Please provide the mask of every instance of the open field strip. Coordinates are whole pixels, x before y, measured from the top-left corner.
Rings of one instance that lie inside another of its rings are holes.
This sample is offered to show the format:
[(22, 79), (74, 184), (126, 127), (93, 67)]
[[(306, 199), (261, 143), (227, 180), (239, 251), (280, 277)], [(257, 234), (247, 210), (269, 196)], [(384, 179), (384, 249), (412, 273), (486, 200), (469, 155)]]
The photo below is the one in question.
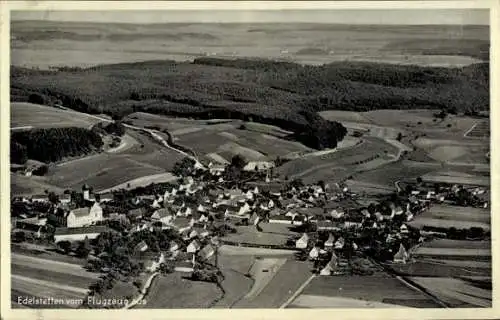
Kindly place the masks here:
[(482, 241), (462, 240), (440, 239), (434, 239), (431, 241), (426, 243), (421, 247), (436, 248), (444, 248), (442, 249), (451, 248), (475, 249), (491, 249), (491, 241)]
[(254, 281), (253, 285), (250, 291), (245, 295), (241, 301), (250, 300), (254, 298), (259, 295), (277, 273), (281, 267), (286, 263), (286, 259), (282, 258), (281, 259), (275, 258), (263, 258), (259, 259), (256, 259), (249, 272)]
[(491, 249), (481, 249), (477, 248), (473, 249), (455, 248), (442, 248), (422, 247), (418, 247), (414, 252), (415, 255), (422, 256), (440, 256), (444, 257), (449, 256), (477, 257), (491, 257)]
[(437, 173), (430, 173), (425, 175), (421, 177), (425, 182), (437, 182), (453, 184), (473, 185), (478, 186), (489, 187), (491, 183), (489, 177), (474, 176), (470, 177), (458, 176), (448, 175), (444, 173), (440, 173), (436, 172)]
[(33, 285), (37, 285), (37, 284), (53, 288), (67, 291), (71, 291), (76, 293), (83, 294), (83, 295), (87, 294), (89, 290), (85, 288), (81, 288), (67, 285), (60, 284), (50, 281), (35, 279), (18, 275), (12, 273), (11, 277), (13, 280), (17, 280), (33, 284)]
[(444, 220), (429, 218), (418, 217), (418, 218), (408, 223), (410, 225), (416, 228), (420, 228), (428, 226), (428, 227), (445, 228), (451, 228), (451, 227), (463, 229), (468, 229), (472, 227), (479, 227), (485, 230), (489, 231), (491, 226), (490, 223), (485, 223), (474, 221), (468, 221), (448, 220)]
[(294, 252), (293, 250), (275, 249), (271, 249), (252, 247), (240, 247), (229, 245), (222, 245), (219, 249), (219, 254), (223, 255), (234, 256), (250, 256), (248, 255), (255, 256), (293, 256)]
[(310, 266), (308, 262), (304, 262), (296, 261), (292, 258), (287, 260), (260, 293), (252, 299), (244, 299), (235, 304), (235, 308), (279, 308), (292, 296), (311, 275)]
[(115, 186), (110, 188), (99, 191), (99, 193), (105, 193), (121, 189), (132, 189), (140, 187), (144, 187), (150, 184), (155, 183), (162, 183), (174, 181), (179, 178), (170, 173), (161, 173), (147, 176), (143, 176), (139, 178), (133, 179)]
[(460, 267), (469, 268), (492, 269), (492, 264), (491, 262), (481, 261), (459, 260), (440, 259), (426, 258), (422, 258), (418, 260), (427, 263), (433, 263), (446, 266), (446, 265)]
[(11, 127), (11, 131), (17, 131), (30, 130), (34, 128), (33, 126), (18, 126), (16, 127)]
[(490, 308), (492, 305), (492, 291), (478, 288), (471, 285), (462, 280), (449, 278), (429, 277), (411, 277), (412, 280), (447, 302), (455, 304), (459, 302), (473, 306), (478, 307)]
[(137, 308), (156, 308), (161, 309), (174, 308), (207, 308), (211, 306), (216, 299), (222, 296), (222, 293), (216, 284), (200, 281), (194, 281), (184, 278), (186, 275), (176, 272), (165, 276), (161, 274), (153, 280), (148, 292), (145, 297), (146, 303), (137, 305)]
[(329, 110), (325, 111), (318, 112), (319, 115), (325, 119), (331, 121), (337, 121), (342, 123), (346, 121), (351, 122), (367, 123), (371, 123), (371, 120), (366, 117), (364, 112), (347, 111), (337, 110)]
[(293, 308), (410, 308), (408, 307), (404, 307), (400, 305), (390, 304), (372, 301), (363, 300), (350, 298), (334, 297), (315, 295), (300, 295), (293, 303), (290, 307)]
[(49, 269), (53, 271), (64, 273), (73, 272), (78, 275), (93, 277), (97, 277), (98, 274), (85, 271), (81, 265), (70, 263), (53, 260), (38, 258), (31, 256), (24, 255), (15, 253), (11, 253), (11, 262), (16, 263), (28, 265), (36, 268), (41, 266), (45, 269)]
[(11, 123), (11, 127), (30, 126), (34, 128), (68, 127), (73, 126), (87, 128), (100, 121), (95, 121), (100, 119), (93, 116), (82, 113), (78, 113), (81, 115), (76, 118), (74, 113), (69, 111), (53, 107), (21, 102), (12, 102), (10, 105)]

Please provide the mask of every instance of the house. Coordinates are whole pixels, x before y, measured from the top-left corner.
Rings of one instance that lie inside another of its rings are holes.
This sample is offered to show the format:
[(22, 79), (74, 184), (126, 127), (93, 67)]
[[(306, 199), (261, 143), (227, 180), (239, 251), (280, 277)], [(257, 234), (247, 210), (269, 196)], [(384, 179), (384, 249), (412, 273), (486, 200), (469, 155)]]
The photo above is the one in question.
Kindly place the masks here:
[(144, 252), (149, 248), (145, 241), (143, 241), (139, 242), (134, 248), (133, 251), (136, 252)]
[(338, 223), (331, 221), (325, 220), (321, 220), (323, 221), (317, 221), (316, 226), (317, 224), (317, 230), (320, 231), (337, 231), (341, 230), (339, 223)]
[(72, 201), (71, 196), (72, 195), (68, 193), (64, 193), (60, 195), (59, 196), (59, 201), (63, 204), (68, 204)]
[(296, 245), (295, 245), (297, 249), (303, 249), (307, 248), (309, 240), (309, 236), (305, 233), (304, 233), (301, 238), (300, 238), (296, 241)]
[(335, 242), (335, 238), (331, 232), (329, 235), (329, 238), (325, 241), (324, 245), (326, 246), (324, 247), (333, 247)]
[(243, 170), (246, 171), (264, 171), (274, 167), (275, 166), (274, 162), (270, 161), (250, 161), (244, 166)]
[(142, 219), (145, 213), (146, 213), (146, 209), (142, 207), (141, 208), (133, 209), (128, 211), (127, 216), (131, 221), (136, 221)]
[(215, 253), (215, 249), (214, 248), (211, 244), (208, 244), (204, 247), (198, 252), (198, 256), (203, 260), (207, 260), (211, 258)]
[(151, 217), (152, 220), (161, 222), (167, 224), (168, 224), (172, 221), (173, 217), (173, 215), (171, 214), (169, 209), (165, 208), (161, 208), (161, 209), (156, 210)]
[(67, 228), (71, 228), (80, 227), (92, 225), (99, 221), (103, 221), (103, 209), (98, 203), (94, 203), (91, 207), (80, 208), (76, 209), (70, 211), (66, 217)]
[(148, 260), (144, 263), (144, 267), (146, 271), (150, 272), (154, 272), (158, 270), (162, 263), (163, 264), (165, 261), (165, 257), (164, 253), (160, 253), (159, 256), (156, 257)]
[(333, 254), (332, 252), (332, 256), (330, 260), (320, 272), (320, 275), (327, 276), (328, 276), (334, 273), (337, 267), (338, 263), (338, 259), (334, 252)]
[(107, 192), (99, 194), (100, 202), (100, 203), (104, 203), (113, 201), (114, 199), (114, 194), (111, 192)]
[(400, 244), (400, 246), (398, 252), (395, 254), (393, 259), (394, 263), (400, 263), (404, 264), (408, 261), (409, 257), (409, 256), (406, 250), (403, 245), (404, 244)]
[(313, 247), (309, 253), (309, 258), (312, 260), (314, 260), (318, 258), (319, 256), (319, 248), (315, 246), (316, 247)]
[(31, 197), (31, 201), (34, 202), (49, 202), (48, 194), (40, 194), (38, 195), (34, 195)]
[(189, 253), (196, 253), (201, 248), (200, 244), (197, 240), (193, 240), (187, 247), (186, 252)]
[(90, 240), (95, 239), (102, 233), (110, 231), (110, 229), (105, 226), (89, 226), (91, 227), (69, 228), (56, 228), (54, 235), (54, 239), (55, 243), (62, 241), (83, 241), (86, 237)]
[(335, 243), (334, 246), (335, 249), (342, 249), (344, 247), (345, 243), (345, 242), (344, 238), (340, 237), (339, 237)]
[(192, 223), (190, 218), (184, 217), (176, 217), (175, 219), (170, 222), (170, 225), (176, 229), (180, 233), (182, 233), (188, 230), (192, 227)]

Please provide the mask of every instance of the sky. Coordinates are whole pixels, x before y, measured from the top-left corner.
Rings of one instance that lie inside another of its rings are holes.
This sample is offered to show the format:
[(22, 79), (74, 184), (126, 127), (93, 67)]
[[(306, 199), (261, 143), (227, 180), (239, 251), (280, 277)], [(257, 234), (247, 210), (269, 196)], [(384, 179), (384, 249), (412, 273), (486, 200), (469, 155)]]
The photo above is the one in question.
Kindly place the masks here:
[(396, 24), (400, 25), (431, 24), (452, 24), (465, 25), (469, 24), (484, 25), (489, 25), (489, 9), (483, 9), (372, 9), (368, 10), (364, 9), (330, 9), (326, 10), (268, 10), (264, 11), (240, 10), (192, 10), (176, 11), (172, 10), (158, 11), (77, 11), (11, 11), (11, 20), (42, 20), (117, 23), (136, 23), (140, 24), (155, 23), (233, 23), (237, 22), (248, 23), (320, 23), (343, 24)]

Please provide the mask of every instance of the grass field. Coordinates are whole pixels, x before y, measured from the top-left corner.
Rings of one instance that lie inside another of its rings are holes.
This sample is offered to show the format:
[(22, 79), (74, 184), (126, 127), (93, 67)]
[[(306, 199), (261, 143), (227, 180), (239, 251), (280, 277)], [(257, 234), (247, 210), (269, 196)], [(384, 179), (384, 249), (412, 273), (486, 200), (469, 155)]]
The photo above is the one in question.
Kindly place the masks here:
[[(314, 278), (307, 286), (301, 294), (307, 296), (316, 296), (325, 297), (326, 302), (330, 298), (340, 298), (357, 300), (352, 302), (357, 302), (360, 307), (363, 301), (365, 307), (371, 306), (367, 302), (374, 304), (397, 304), (401, 307), (435, 307), (440, 307), (431, 300), (428, 297), (417, 291), (409, 288), (395, 278), (385, 274), (377, 273), (371, 276), (321, 276)], [(304, 299), (299, 298), (297, 302), (293, 302), (291, 307), (298, 306), (306, 307)], [(333, 305), (330, 307), (342, 307), (339, 305)], [(399, 301), (393, 301), (395, 297)]]
[(423, 181), (428, 182), (439, 182), (451, 184), (461, 184), (466, 185), (481, 186), (486, 187), (490, 186), (490, 177), (486, 176), (474, 175), (461, 172), (453, 171), (436, 171), (422, 176)]
[(39, 105), (30, 103), (12, 102), (10, 105), (11, 128), (27, 126), (31, 126), (35, 128), (71, 127), (71, 126), (87, 128), (100, 121), (97, 119), (87, 116), (84, 114), (77, 114), (74, 112), (63, 110), (53, 107)]
[(206, 308), (211, 306), (215, 300), (221, 297), (222, 293), (218, 287), (212, 283), (203, 282), (184, 279), (184, 275), (180, 273), (173, 273), (166, 276), (160, 276), (156, 278), (150, 288), (148, 293), (145, 298), (146, 302), (144, 305), (139, 305), (138, 308), (156, 308), (160, 309), (191, 308)]
[(130, 132), (130, 135), (140, 143), (120, 152), (112, 154), (99, 154), (63, 163), (49, 169), (48, 175), (44, 178), (47, 183), (63, 188), (79, 188), (86, 183), (92, 186), (97, 191), (114, 187), (121, 184), (134, 183), (144, 184), (150, 181), (146, 179), (131, 181), (145, 176), (152, 176), (153, 180), (159, 177), (163, 178), (167, 171), (171, 170), (176, 162), (182, 159), (182, 155), (172, 150), (164, 148), (142, 134), (135, 132)]
[(492, 304), (492, 294), (491, 290), (487, 290), (476, 287), (462, 280), (456, 279), (432, 277), (433, 278), (423, 277), (412, 277), (411, 279), (415, 282), (424, 287), (433, 294), (453, 307), (476, 307), (491, 308)]
[[(70, 300), (84, 297), (88, 291), (89, 285), (98, 280), (99, 274), (92, 273), (85, 271), (81, 265), (67, 263), (54, 260), (43, 259), (15, 253), (11, 255), (12, 259), (11, 264), (11, 286), (13, 299), (17, 296), (33, 296), (43, 298), (47, 298), (52, 297), (56, 299), (62, 299), (69, 302), (63, 304), (67, 307), (78, 307)], [(47, 306), (39, 306), (43, 308)]]
[(289, 237), (295, 233), (291, 232), (286, 225), (268, 224), (264, 223), (259, 226), (264, 230), (261, 232), (257, 231), (255, 226), (237, 226), (237, 233), (234, 234), (230, 233), (225, 237), (223, 239), (228, 241), (262, 245), (284, 245)]
[(379, 138), (371, 138), (364, 138), (362, 143), (360, 143), (351, 148), (341, 149), (334, 152), (323, 152), (316, 156), (309, 156), (292, 160), (279, 167), (277, 171), (282, 177), (299, 178), (309, 182), (316, 182), (320, 176), (323, 181), (336, 182), (342, 180), (357, 170), (366, 170), (375, 168), (384, 164), (391, 160), (398, 152), (398, 148), (390, 144)]
[(244, 299), (238, 302), (234, 307), (237, 308), (277, 308), (284, 304), (299, 288), (311, 275), (309, 263), (305, 262), (296, 261), (293, 259), (288, 259), (279, 269), (275, 275), (259, 293), (259, 294), (248, 299)]

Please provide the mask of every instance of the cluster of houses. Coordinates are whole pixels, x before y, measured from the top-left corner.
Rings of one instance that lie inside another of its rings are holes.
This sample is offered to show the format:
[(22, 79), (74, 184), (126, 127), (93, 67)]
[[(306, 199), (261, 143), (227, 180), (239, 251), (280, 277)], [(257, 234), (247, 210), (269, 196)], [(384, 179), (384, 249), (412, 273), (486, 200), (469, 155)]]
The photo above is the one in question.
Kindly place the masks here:
[[(177, 271), (192, 272), (197, 260), (213, 260), (220, 240), (213, 232), (213, 225), (239, 224), (254, 225), (258, 228), (261, 223), (284, 224), (295, 226), (314, 225), (316, 234), (322, 237), (313, 237), (310, 232), (304, 232), (295, 242), (295, 249), (306, 251), (309, 259), (317, 262), (320, 275), (329, 275), (338, 273), (346, 263), (345, 258), (346, 247), (353, 251), (362, 250), (370, 244), (356, 242), (356, 235), (365, 230), (379, 230), (377, 240), (390, 245), (400, 246), (393, 256), (394, 263), (406, 263), (409, 259), (409, 254), (402, 241), (409, 236), (408, 222), (436, 201), (442, 202), (446, 200), (445, 189), (440, 193), (420, 187), (412, 190), (404, 204), (391, 204), (389, 211), (382, 212), (357, 205), (354, 201), (349, 201), (353, 195), (348, 188), (337, 184), (331, 187), (327, 184), (300, 185), (292, 187), (272, 180), (267, 175), (264, 181), (253, 181), (229, 185), (224, 183), (224, 166), (210, 165), (206, 168), (195, 166), (193, 175), (181, 178), (177, 184), (164, 188), (161, 193), (135, 196), (132, 201), (134, 208), (125, 213), (110, 213), (105, 215), (103, 208), (117, 201), (112, 194), (92, 194), (90, 186), (84, 185), (81, 193), (62, 194), (44, 215), (17, 219), (16, 228), (27, 228), (34, 225), (40, 231), (47, 223), (56, 227), (53, 236), (54, 242), (91, 240), (110, 230), (105, 221), (127, 221), (128, 234), (146, 231), (171, 229), (178, 233), (183, 243), (170, 243), (169, 251), (152, 254), (145, 242), (139, 243), (134, 250), (134, 255), (147, 262), (146, 270), (155, 271), (168, 259), (175, 259)], [(23, 202), (50, 203), (47, 194), (26, 199), (16, 199)], [(266, 165), (259, 163), (258, 168), (270, 169)]]

